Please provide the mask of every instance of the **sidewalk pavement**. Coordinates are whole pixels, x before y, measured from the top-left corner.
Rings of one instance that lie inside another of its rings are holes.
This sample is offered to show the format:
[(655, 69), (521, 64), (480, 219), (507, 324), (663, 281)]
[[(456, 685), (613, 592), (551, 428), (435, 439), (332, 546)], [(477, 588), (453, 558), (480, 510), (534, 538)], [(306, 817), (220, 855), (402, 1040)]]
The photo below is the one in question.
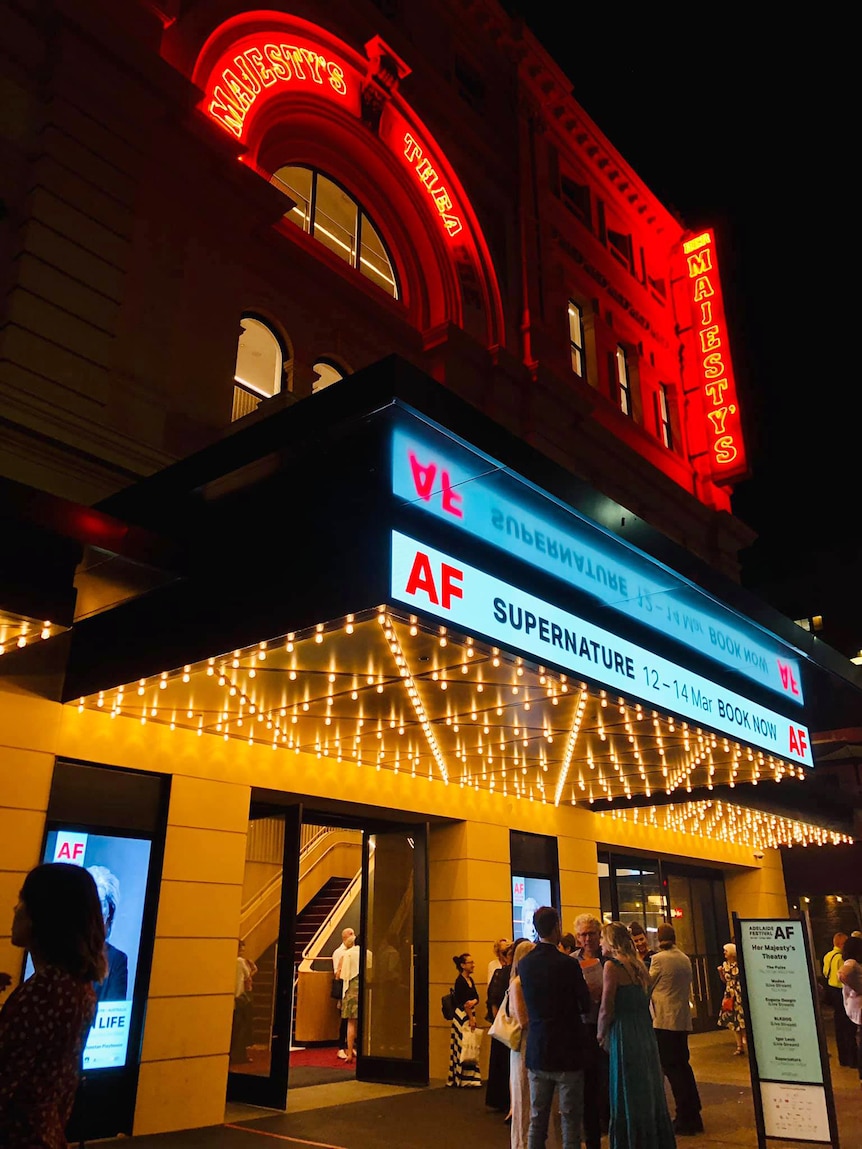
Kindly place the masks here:
[[(224, 1125), (180, 1132), (101, 1142), (106, 1149), (261, 1149), (417, 1149), (446, 1149), (449, 1145), (483, 1149), (510, 1149), (509, 1129), (499, 1113), (484, 1107), (484, 1090), (447, 1090), (439, 1079), (423, 1089), (375, 1085), (354, 1080), (293, 1090), (285, 1112), (229, 1105)], [(716, 1031), (691, 1036), (691, 1058), (702, 1100), (705, 1131), (701, 1136), (678, 1138), (679, 1149), (756, 1149), (758, 1142), (747, 1057), (733, 1057), (734, 1041), (727, 1031)], [(830, 1062), (841, 1149), (862, 1148), (862, 1089), (857, 1071), (839, 1066), (834, 1046), (830, 1041)], [(768, 1140), (768, 1149), (799, 1149), (800, 1141)]]

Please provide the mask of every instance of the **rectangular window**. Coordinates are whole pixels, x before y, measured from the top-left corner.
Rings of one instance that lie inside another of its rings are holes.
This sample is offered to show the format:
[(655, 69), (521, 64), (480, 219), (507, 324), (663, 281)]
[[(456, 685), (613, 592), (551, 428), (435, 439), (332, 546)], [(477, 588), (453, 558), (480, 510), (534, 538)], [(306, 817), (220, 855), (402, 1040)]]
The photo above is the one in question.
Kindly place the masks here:
[(485, 86), (479, 73), (462, 56), (455, 56), (453, 70), (457, 89), (461, 98), (479, 113), (484, 109), (486, 93)]
[(617, 345), (615, 355), (616, 373), (619, 395), (619, 402), (620, 408), (625, 415), (632, 418), (632, 407), (630, 382), (626, 350), (621, 345)]
[(567, 176), (563, 175), (560, 180), (561, 198), (566, 207), (584, 222), (589, 225), (591, 221), (590, 189)]
[(611, 253), (616, 259), (630, 270), (633, 270), (633, 252), (631, 235), (622, 233), (609, 228), (607, 234)]
[(659, 435), (662, 442), (667, 449), (673, 449), (673, 442), (668, 385), (660, 383), (657, 395), (658, 407), (658, 413)]
[(584, 346), (582, 312), (580, 307), (573, 301), (569, 299), (568, 306), (568, 317), (571, 361), (572, 369), (578, 377), (584, 378)]

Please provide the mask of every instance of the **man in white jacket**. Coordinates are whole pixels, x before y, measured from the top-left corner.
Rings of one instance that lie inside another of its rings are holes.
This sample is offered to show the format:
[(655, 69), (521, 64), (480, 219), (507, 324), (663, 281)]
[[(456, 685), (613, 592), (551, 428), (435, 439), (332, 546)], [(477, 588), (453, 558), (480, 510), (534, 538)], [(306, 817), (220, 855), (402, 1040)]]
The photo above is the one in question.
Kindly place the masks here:
[(670, 924), (664, 924), (658, 927), (657, 936), (659, 948), (650, 961), (649, 972), (652, 984), (650, 1004), (662, 1068), (670, 1084), (676, 1107), (676, 1116), (673, 1125), (676, 1134), (693, 1135), (703, 1132), (700, 1097), (690, 1062), (688, 1035), (692, 1028), (690, 1000), (692, 983), (691, 959), (677, 947), (675, 930)]

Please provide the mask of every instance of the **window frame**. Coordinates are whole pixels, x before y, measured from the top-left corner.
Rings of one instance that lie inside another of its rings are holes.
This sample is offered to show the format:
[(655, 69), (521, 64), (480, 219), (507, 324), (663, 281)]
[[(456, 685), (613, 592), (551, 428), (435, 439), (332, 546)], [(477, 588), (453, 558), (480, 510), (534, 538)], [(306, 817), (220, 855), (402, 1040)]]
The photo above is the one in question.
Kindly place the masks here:
[[(396, 262), (378, 226), (361, 201), (338, 180), (326, 171), (308, 164), (296, 163), (283, 163), (271, 173), (270, 182), (290, 198), (291, 187), (279, 173), (287, 169), (301, 169), (311, 174), (311, 186), (306, 219), (302, 222), (292, 217), (290, 211), (286, 211), (281, 218), (300, 230), (317, 244), (330, 252), (333, 258), (357, 272), (365, 280), (396, 302), (402, 302), (403, 296)], [(315, 234), (318, 205), (318, 178), (323, 178), (335, 187), (354, 204), (356, 216), (355, 231), (352, 237), (352, 249), (349, 258), (343, 258)], [(364, 266), (373, 267), (368, 261), (363, 266), (363, 232), (367, 226), (378, 240), (381, 251), (386, 258), (391, 279), (391, 290), (383, 284), (387, 282), (382, 276), (375, 276), (364, 270)]]
[(615, 348), (614, 357), (617, 394), (617, 403), (622, 413), (630, 419), (634, 419), (634, 413), (630, 366), (628, 360), (628, 350), (623, 344), (618, 343)]
[(668, 450), (675, 450), (672, 420), (672, 409), (669, 384), (659, 382), (656, 394), (658, 431), (660, 440)]
[[(567, 317), (569, 332), (570, 362), (572, 371), (577, 377), (586, 381), (587, 377), (586, 366), (586, 353), (584, 329), (583, 308), (574, 299), (568, 298)], [(573, 334), (573, 313), (576, 318), (578, 331)]]

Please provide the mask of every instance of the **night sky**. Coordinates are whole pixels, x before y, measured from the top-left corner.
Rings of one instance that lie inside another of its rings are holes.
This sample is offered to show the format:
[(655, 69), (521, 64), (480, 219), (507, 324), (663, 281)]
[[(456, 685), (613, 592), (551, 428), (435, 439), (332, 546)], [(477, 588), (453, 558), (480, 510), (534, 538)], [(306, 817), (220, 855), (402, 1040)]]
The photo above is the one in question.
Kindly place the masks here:
[(736, 486), (733, 511), (759, 534), (757, 543), (743, 554), (743, 584), (790, 617), (824, 616), (823, 639), (848, 656), (862, 648), (862, 520), (857, 463), (862, 411), (856, 349), (858, 321), (851, 311), (858, 291), (846, 287), (859, 241), (851, 234), (857, 215), (841, 118), (850, 133), (850, 119), (828, 74), (834, 51), (811, 21), (782, 23), (781, 36), (764, 22), (739, 23), (740, 7), (731, 23), (717, 15), (690, 15), (684, 27), (649, 10), (614, 6), (559, 18), (556, 6), (537, 1), (523, 6), (530, 26), (572, 80), (573, 95), (650, 188), (693, 229), (710, 226), (716, 230), (735, 374), (747, 415), (747, 440), (752, 478)]

